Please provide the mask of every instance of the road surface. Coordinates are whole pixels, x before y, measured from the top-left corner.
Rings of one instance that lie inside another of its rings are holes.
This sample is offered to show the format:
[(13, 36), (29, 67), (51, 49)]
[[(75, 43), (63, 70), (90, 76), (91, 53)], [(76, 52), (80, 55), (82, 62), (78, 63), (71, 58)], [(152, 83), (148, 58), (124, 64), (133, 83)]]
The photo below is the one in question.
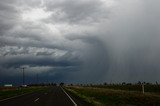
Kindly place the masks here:
[(0, 106), (75, 106), (77, 105), (72, 98), (73, 97), (71, 97), (66, 93), (65, 92), (60, 86), (56, 86), (54, 87), (50, 87), (52, 88), (43, 91), (39, 91), (27, 94), (17, 97), (6, 100), (0, 102)]

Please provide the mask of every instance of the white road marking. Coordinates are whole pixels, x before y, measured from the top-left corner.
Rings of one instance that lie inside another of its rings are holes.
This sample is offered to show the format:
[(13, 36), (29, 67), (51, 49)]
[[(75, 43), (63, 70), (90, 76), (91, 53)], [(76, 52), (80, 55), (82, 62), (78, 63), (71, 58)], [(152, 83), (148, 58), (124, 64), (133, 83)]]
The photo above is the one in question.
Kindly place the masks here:
[(33, 101), (36, 102), (40, 99), (38, 98)]
[(74, 106), (78, 106), (77, 105), (71, 97), (66, 93), (64, 89), (60, 86), (60, 87), (63, 91), (68, 97), (72, 102), (74, 105)]

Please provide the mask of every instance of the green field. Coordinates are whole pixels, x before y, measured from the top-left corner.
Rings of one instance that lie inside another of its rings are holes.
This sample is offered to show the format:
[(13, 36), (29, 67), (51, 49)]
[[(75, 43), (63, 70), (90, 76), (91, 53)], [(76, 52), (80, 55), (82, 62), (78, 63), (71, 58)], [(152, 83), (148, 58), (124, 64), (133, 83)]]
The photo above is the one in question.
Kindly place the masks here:
[[(130, 89), (124, 87), (125, 89), (121, 90), (117, 88), (115, 87), (117, 86), (113, 86), (109, 88), (106, 87), (108, 86), (94, 86), (90, 87), (78, 86), (68, 86), (67, 85), (66, 90), (72, 94), (76, 95), (86, 101), (92, 105), (99, 106), (133, 106), (160, 106), (160, 97), (159, 93), (156, 93), (157, 91), (155, 93), (151, 92), (145, 92), (144, 94), (136, 89), (134, 92), (133, 88), (136, 86), (132, 86), (131, 84)], [(122, 89), (123, 87), (122, 87), (118, 86)]]
[(46, 87), (1, 87), (0, 90), (0, 100), (11, 97), (19, 95), (26, 93), (28, 93), (40, 90), (46, 89)]

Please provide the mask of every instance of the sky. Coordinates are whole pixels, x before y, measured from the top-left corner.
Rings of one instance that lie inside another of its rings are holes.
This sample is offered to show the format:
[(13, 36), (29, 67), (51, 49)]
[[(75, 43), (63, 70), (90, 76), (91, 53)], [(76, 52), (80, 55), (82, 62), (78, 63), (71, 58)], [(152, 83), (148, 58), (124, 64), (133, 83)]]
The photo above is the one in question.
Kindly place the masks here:
[(18, 84), (22, 83), (22, 68), (25, 67), (25, 83), (36, 83), (36, 77), (38, 74), (39, 82), (54, 82), (77, 83), (101, 83), (105, 82), (109, 83), (132, 82), (144, 81), (153, 83), (160, 82), (160, 19), (160, 13), (159, 0), (0, 0), (0, 84), (7, 83), (14, 83)]

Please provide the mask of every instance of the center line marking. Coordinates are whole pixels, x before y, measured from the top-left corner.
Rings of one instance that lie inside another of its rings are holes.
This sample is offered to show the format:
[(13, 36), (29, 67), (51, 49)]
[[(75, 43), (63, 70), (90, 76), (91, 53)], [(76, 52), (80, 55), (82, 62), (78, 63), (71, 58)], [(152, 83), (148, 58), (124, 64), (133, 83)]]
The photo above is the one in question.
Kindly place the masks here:
[(39, 100), (40, 99), (38, 98), (33, 101), (35, 102)]

